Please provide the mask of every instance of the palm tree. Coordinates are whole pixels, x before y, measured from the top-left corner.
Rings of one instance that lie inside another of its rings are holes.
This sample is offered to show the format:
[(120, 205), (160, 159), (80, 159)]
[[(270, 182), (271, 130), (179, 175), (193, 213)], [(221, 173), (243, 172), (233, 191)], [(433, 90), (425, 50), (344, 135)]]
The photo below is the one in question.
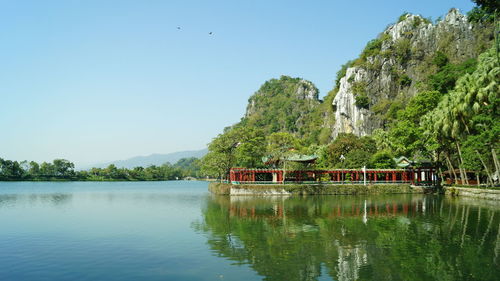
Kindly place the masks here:
[[(497, 102), (500, 94), (498, 83), (500, 79), (500, 69), (498, 61), (494, 56), (493, 48), (480, 56), (478, 66), (474, 73), (465, 75), (458, 80), (454, 91), (456, 98), (456, 103), (453, 111), (459, 119), (468, 135), (474, 134), (470, 128), (475, 128), (479, 125), (483, 129), (490, 129), (484, 128), (483, 124), (478, 124), (473, 117), (478, 114), (487, 109), (490, 104)], [(483, 158), (477, 149), (474, 149), (487, 174), (490, 184), (493, 184), (491, 173)], [(491, 150), (493, 161), (496, 166), (497, 158), (493, 143), (489, 143)], [(492, 110), (496, 110), (495, 105)], [(499, 167), (496, 168), (498, 172)]]
[[(480, 130), (489, 130), (488, 126), (492, 124), (481, 124), (475, 116), (481, 114), (485, 114), (491, 116), (492, 122), (498, 122), (498, 113), (496, 112), (500, 98), (500, 91), (498, 83), (500, 79), (500, 69), (499, 64), (494, 55), (494, 49), (492, 48), (480, 56), (477, 68), (472, 74), (467, 74), (459, 79), (454, 90), (444, 97), (435, 109), (427, 115), (423, 123), (422, 123), (426, 129), (427, 135), (432, 135), (440, 145), (445, 145), (450, 142), (454, 143), (457, 150), (459, 162), (459, 168), (462, 180), (466, 182), (466, 174), (463, 167), (464, 163), (461, 150), (461, 142), (465, 140), (468, 136), (481, 134)], [(499, 145), (496, 138), (487, 142), (487, 144), (490, 148), (495, 168), (499, 171), (495, 149), (495, 145)], [(488, 176), (489, 183), (493, 185), (492, 176), (490, 170), (483, 157), (476, 147), (474, 149)], [(449, 158), (449, 154), (445, 154), (448, 165), (451, 169), (452, 164)], [(449, 147), (445, 150), (449, 152)]]

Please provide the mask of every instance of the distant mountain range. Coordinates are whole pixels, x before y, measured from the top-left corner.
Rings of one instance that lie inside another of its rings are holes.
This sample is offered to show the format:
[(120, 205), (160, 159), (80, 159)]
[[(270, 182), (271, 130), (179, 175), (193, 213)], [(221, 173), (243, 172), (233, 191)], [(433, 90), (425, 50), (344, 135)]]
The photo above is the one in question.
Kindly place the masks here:
[(193, 157), (200, 158), (204, 156), (209, 150), (205, 148), (206, 149), (191, 151), (184, 151), (176, 152), (165, 154), (153, 154), (146, 156), (138, 156), (123, 160), (119, 160), (110, 162), (102, 163), (91, 165), (82, 166), (81, 169), (85, 170), (94, 167), (100, 168), (104, 168), (112, 164), (113, 164), (119, 168), (133, 168), (139, 166), (145, 167), (153, 165), (159, 166), (167, 162), (174, 164), (179, 160), (183, 158), (188, 158)]

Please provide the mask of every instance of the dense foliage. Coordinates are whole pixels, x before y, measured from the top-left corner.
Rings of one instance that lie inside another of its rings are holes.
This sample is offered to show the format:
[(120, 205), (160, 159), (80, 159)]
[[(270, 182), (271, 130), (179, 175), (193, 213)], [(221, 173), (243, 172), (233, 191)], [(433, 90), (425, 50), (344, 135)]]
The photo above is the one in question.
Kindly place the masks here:
[[(498, 84), (500, 80), (500, 66), (495, 48), (492, 48), (480, 56), (477, 68), (472, 74), (466, 74), (458, 80), (454, 90), (444, 97), (436, 108), (422, 118), (421, 125), (425, 130), (425, 136), (427, 140), (428, 151), (443, 152), (446, 156), (446, 161), (451, 171), (454, 162), (460, 170), (461, 177), (464, 177), (465, 168), (483, 172), (486, 176), (489, 183), (498, 182), (498, 173), (500, 169), (496, 153), (500, 147), (500, 141), (498, 137), (500, 133), (500, 89)], [(451, 156), (455, 157), (454, 161), (449, 160)], [(437, 154), (435, 160), (441, 160)], [(494, 171), (497, 175), (493, 175)]]
[(446, 93), (454, 88), (456, 82), (459, 78), (465, 74), (470, 74), (475, 70), (477, 62), (475, 59), (469, 59), (462, 63), (456, 64), (449, 63), (449, 61), (445, 54), (438, 52), (434, 58), (433, 63), (438, 67), (438, 71), (434, 74), (429, 76), (429, 84), (432, 89), (438, 91), (442, 93)]
[(469, 21), (473, 22), (494, 21), (496, 16), (497, 18), (500, 13), (500, 2), (496, 0), (472, 0), (478, 5), (472, 9), (468, 14)]
[(500, 69), (494, 47), (479, 57), (478, 62), (468, 61), (460, 65), (451, 65), (443, 55), (437, 54), (435, 62), (442, 67), (437, 74), (430, 77), (429, 82), (436, 90), (421, 92), (411, 99), (405, 107), (397, 112), (397, 117), (388, 127), (387, 131), (377, 130), (374, 135), (378, 148), (391, 150), (394, 154), (430, 158), (444, 170), (453, 171), (458, 170), (456, 177), (467, 183), (466, 170), (472, 171), (491, 185), (498, 184), (498, 176), (493, 175), (500, 170), (496, 153), (499, 149), (500, 119), (498, 110), (499, 106), (500, 90), (498, 84), (500, 80)]

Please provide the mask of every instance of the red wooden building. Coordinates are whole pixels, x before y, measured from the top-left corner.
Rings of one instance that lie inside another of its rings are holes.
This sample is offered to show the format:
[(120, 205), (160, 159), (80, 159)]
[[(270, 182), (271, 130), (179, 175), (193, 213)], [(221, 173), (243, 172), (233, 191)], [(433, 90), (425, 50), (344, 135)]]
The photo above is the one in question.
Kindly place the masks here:
[(230, 182), (234, 184), (276, 184), (297, 183), (312, 184), (316, 183), (331, 184), (376, 184), (407, 183), (415, 185), (436, 185), (438, 180), (436, 170), (432, 167), (426, 167), (422, 168), (398, 169), (368, 169), (364, 170), (348, 169), (320, 170), (298, 170), (286, 171), (282, 169), (262, 169), (232, 168), (230, 171)]

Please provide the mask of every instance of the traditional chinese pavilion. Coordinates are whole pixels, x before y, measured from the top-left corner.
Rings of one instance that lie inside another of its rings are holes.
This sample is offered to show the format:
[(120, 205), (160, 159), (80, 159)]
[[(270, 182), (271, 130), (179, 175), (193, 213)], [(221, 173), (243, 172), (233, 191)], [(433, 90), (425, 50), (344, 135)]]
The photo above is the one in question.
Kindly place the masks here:
[(316, 183), (327, 184), (395, 184), (406, 183), (416, 185), (436, 185), (438, 181), (436, 170), (432, 167), (425, 167), (421, 168), (399, 169), (343, 169), (321, 170), (290, 170), (286, 171), (282, 169), (262, 169), (232, 168), (230, 171), (230, 182), (234, 184), (276, 184), (295, 183), (312, 184)]

